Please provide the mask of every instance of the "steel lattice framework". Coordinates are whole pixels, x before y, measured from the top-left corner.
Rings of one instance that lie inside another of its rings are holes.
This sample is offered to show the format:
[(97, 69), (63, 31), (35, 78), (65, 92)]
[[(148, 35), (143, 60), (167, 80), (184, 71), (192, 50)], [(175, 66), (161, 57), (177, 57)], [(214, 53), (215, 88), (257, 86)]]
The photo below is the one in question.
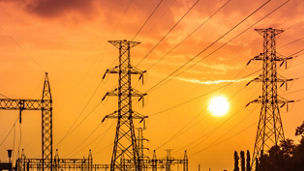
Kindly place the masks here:
[(0, 99), (0, 110), (19, 110), (19, 122), (21, 123), (22, 119), (21, 118), (22, 114), (21, 114), (23, 110), (41, 110), (42, 112), (41, 117), (42, 115), (41, 123), (42, 121), (42, 132), (41, 130), (42, 136), (42, 165), (41, 167), (43, 171), (46, 168), (45, 163), (45, 161), (50, 161), (52, 166), (53, 147), (53, 143), (52, 122), (52, 99), (50, 85), (48, 75), (49, 74), (45, 73), (45, 78), (43, 86), (42, 99), (12, 99), (10, 98)]
[(262, 95), (258, 99), (254, 100), (247, 104), (247, 106), (251, 103), (261, 103), (261, 107), (257, 130), (252, 163), (252, 167), (256, 167), (255, 166), (256, 159), (259, 159), (263, 152), (267, 152), (272, 146), (277, 145), (282, 141), (285, 140), (283, 126), (279, 108), (293, 101), (289, 101), (283, 98), (278, 96), (278, 82), (280, 87), (285, 84), (287, 89), (287, 82), (293, 80), (278, 77), (277, 69), (278, 67), (277, 63), (281, 62), (280, 66), (285, 63), (287, 67), (287, 61), (293, 57), (283, 57), (278, 55), (276, 51), (276, 36), (284, 31), (281, 30), (270, 28), (265, 29), (254, 29), (264, 38), (263, 43), (263, 53), (256, 56), (249, 61), (248, 64), (253, 60), (258, 60), (263, 62), (263, 69), (262, 74), (250, 81), (247, 85), (254, 81), (262, 82)]
[[(112, 118), (117, 119), (116, 133), (115, 135), (113, 151), (111, 161), (111, 171), (120, 170), (132, 170), (141, 171), (141, 166), (136, 141), (133, 119), (140, 119), (142, 120), (147, 117), (142, 115), (132, 110), (132, 98), (135, 97), (139, 98), (139, 100), (143, 100), (143, 98), (146, 94), (138, 91), (132, 88), (132, 82), (131, 78), (133, 74), (140, 75), (139, 78), (143, 80), (143, 74), (147, 71), (142, 71), (131, 65), (130, 54), (130, 49), (134, 47), (140, 43), (140, 42), (129, 41), (125, 40), (114, 40), (108, 42), (115, 46), (115, 47), (119, 49), (119, 65), (111, 69), (107, 69), (103, 77), (104, 79), (107, 73), (118, 74), (118, 87), (112, 91), (106, 93), (102, 100), (104, 100), (106, 96), (118, 96), (118, 110), (106, 116), (103, 120), (107, 118)], [(124, 161), (128, 161), (130, 163), (125, 163)]]
[(42, 159), (50, 159), (52, 166), (53, 150), (53, 122), (52, 117), (53, 119), (52, 112), (52, 97), (51, 93), (50, 84), (47, 72), (46, 74), (43, 87), (42, 98), (42, 109), (41, 107), (42, 115)]

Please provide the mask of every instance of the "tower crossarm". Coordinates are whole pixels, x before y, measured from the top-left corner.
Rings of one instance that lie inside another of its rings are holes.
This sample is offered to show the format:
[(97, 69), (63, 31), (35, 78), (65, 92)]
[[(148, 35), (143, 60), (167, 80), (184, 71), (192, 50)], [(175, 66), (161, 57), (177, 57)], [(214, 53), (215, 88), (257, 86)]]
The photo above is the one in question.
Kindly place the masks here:
[[(276, 103), (281, 105), (279, 106), (282, 107), (288, 104), (288, 103), (292, 103), (296, 101), (292, 100), (288, 100), (284, 98), (281, 98), (277, 97)], [(246, 104), (246, 107), (253, 103), (263, 103), (263, 98), (264, 97), (260, 96), (258, 98), (253, 100)]]
[(42, 108), (42, 100), (38, 99), (17, 99), (3, 98), (5, 99), (0, 99), (0, 109), (3, 110), (41, 110)]
[[(52, 112), (53, 108), (52, 107), (52, 98), (49, 79), (48, 77), (48, 73), (45, 73), (45, 79), (43, 85), (42, 98), (40, 99), (18, 99), (4, 98), (0, 99), (0, 110), (19, 110), (19, 120), (20, 124), (22, 120), (22, 111), (25, 110), (40, 110), (41, 112), (41, 127), (42, 125), (41, 134), (42, 134), (41, 139), (42, 146), (41, 144), (42, 151), (41, 149), (42, 154), (41, 156), (42, 164), (40, 167), (42, 171), (43, 171), (47, 168), (47, 163), (44, 162), (46, 161), (50, 161), (52, 166), (53, 150), (53, 129), (52, 122), (53, 124), (52, 116), (53, 118)], [(52, 167), (51, 166), (51, 171), (52, 171)]]
[(265, 54), (261, 53), (259, 55), (255, 56), (248, 61), (247, 64), (248, 65), (252, 62), (250, 61), (259, 60), (263, 60), (263, 55)]
[(287, 88), (287, 82), (295, 80), (292, 78), (286, 78), (282, 77), (283, 78), (278, 77), (273, 79), (275, 80), (271, 79), (264, 79), (263, 80), (262, 75), (257, 76), (259, 77), (254, 78), (247, 83), (246, 86), (247, 86), (253, 82), (276, 82), (281, 83), (280, 86), (281, 87), (285, 84), (286, 86), (286, 90)]
[[(130, 41), (126, 40), (110, 40), (109, 42), (119, 50), (118, 61), (119, 61), (118, 65), (111, 69), (107, 69), (103, 76), (103, 80), (107, 74), (118, 74), (118, 82), (117, 87), (113, 90), (106, 93), (102, 100), (103, 100), (108, 96), (116, 96), (118, 100), (117, 109), (116, 111), (110, 114), (105, 116), (102, 121), (108, 118), (115, 119), (117, 120), (116, 131), (114, 141), (113, 151), (111, 160), (111, 164), (110, 171), (121, 171), (130, 170), (128, 166), (132, 166), (137, 171), (142, 171), (141, 167), (142, 165), (140, 159), (139, 152), (138, 152), (133, 119), (140, 119), (142, 122), (146, 117), (133, 111), (133, 98), (138, 98), (139, 101), (143, 101), (144, 96), (146, 96), (146, 93), (142, 93), (136, 90), (132, 86), (132, 75), (139, 75), (139, 79), (143, 80), (143, 76), (146, 71), (140, 70), (132, 66), (131, 61), (131, 54), (130, 49), (134, 47), (141, 42)], [(128, 164), (124, 161), (130, 161)]]
[(254, 149), (251, 166), (252, 166), (253, 171), (259, 159), (263, 154), (263, 152), (268, 152), (272, 146), (278, 145), (281, 141), (285, 140), (283, 125), (280, 113), (280, 107), (287, 106), (288, 111), (288, 104), (295, 101), (283, 98), (278, 95), (278, 88), (286, 85), (287, 90), (287, 82), (294, 80), (292, 79), (288, 79), (278, 74), (278, 68), (284, 64), (287, 69), (287, 61), (293, 58), (291, 54), (289, 58), (282, 55), (276, 51), (276, 36), (283, 32), (283, 30), (270, 28), (264, 29), (255, 29), (263, 38), (263, 53), (261, 53), (257, 56), (253, 57), (247, 64), (254, 60), (262, 61), (262, 73), (257, 77), (250, 81), (247, 85), (248, 85), (252, 82), (261, 82), (262, 84), (261, 88), (262, 92), (260, 96), (256, 99), (249, 102), (246, 106), (250, 105), (252, 103), (260, 103), (261, 105), (260, 114), (258, 124)]
[[(146, 119), (148, 118), (148, 116), (146, 116), (134, 111), (130, 112), (132, 113), (131, 117), (133, 118), (131, 119), (139, 119), (141, 123), (144, 119)], [(118, 119), (118, 111), (114, 111), (114, 112), (107, 115), (102, 119), (102, 123), (103, 121), (104, 123), (105, 119)], [(130, 116), (121, 116), (123, 115), (120, 116), (121, 118), (124, 117), (128, 118)]]
[(270, 28), (266, 29), (253, 29), (261, 35), (264, 36), (265, 33), (266, 35), (269, 31), (270, 30), (271, 30), (274, 36), (275, 36), (285, 31), (281, 29), (277, 29)]
[[(146, 72), (146, 70), (141, 70), (133, 66), (128, 66), (130, 67), (129, 70), (123, 71), (125, 70), (120, 71), (123, 73), (129, 74), (128, 73), (135, 75), (140, 75), (139, 79), (143, 79), (143, 76)], [(116, 66), (111, 69), (107, 69), (104, 74), (102, 78), (105, 79), (106, 75), (109, 74), (119, 74), (119, 66)]]
[(143, 97), (147, 95), (147, 93), (141, 93), (141, 92), (137, 90), (132, 88), (131, 91), (131, 93), (127, 92), (129, 91), (119, 93), (118, 88), (116, 88), (113, 90), (108, 92), (103, 96), (102, 101), (105, 100), (106, 97), (109, 96), (119, 96), (119, 95), (123, 96), (127, 96), (132, 95), (130, 96), (139, 98), (139, 101), (143, 99)]
[[(266, 60), (278, 61), (276, 62), (281, 62), (280, 66), (283, 66), (281, 65), (286, 64), (287, 66), (287, 61), (291, 59), (293, 59), (293, 57), (289, 56), (291, 57), (286, 57), (286, 56), (279, 54), (281, 53), (276, 52), (276, 58), (272, 59), (268, 59)], [(248, 65), (253, 61), (262, 61), (264, 59), (265, 53), (260, 53), (259, 55), (255, 56), (248, 61), (247, 64)]]

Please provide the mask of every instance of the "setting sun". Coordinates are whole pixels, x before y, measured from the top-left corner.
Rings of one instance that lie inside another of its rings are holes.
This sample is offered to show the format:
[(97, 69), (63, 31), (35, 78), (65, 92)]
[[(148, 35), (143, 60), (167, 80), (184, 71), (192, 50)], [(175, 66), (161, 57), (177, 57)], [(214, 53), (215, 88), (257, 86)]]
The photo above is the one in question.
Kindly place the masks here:
[(214, 117), (215, 116), (220, 117), (225, 115), (228, 112), (230, 105), (226, 97), (222, 96), (216, 96), (212, 97), (209, 103), (208, 109)]

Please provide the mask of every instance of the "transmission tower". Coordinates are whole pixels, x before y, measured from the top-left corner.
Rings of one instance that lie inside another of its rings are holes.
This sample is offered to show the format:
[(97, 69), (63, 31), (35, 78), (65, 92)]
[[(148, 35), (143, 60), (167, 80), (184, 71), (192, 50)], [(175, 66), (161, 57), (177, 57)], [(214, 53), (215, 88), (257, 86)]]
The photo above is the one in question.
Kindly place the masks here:
[(254, 151), (252, 161), (252, 167), (255, 167), (256, 159), (259, 159), (261, 155), (269, 150), (272, 146), (277, 145), (282, 141), (285, 140), (283, 127), (279, 108), (284, 106), (293, 101), (291, 100), (287, 100), (279, 96), (277, 92), (278, 90), (278, 83), (280, 87), (285, 84), (287, 90), (287, 82), (294, 79), (281, 78), (277, 72), (278, 64), (276, 63), (280, 62), (279, 66), (285, 65), (287, 68), (287, 60), (292, 59), (292, 57), (283, 57), (278, 55), (276, 51), (276, 36), (283, 32), (283, 30), (269, 28), (266, 29), (254, 29), (264, 38), (263, 43), (263, 53), (260, 54), (251, 59), (247, 64), (247, 65), (253, 60), (263, 61), (263, 69), (262, 74), (250, 81), (247, 85), (248, 85), (253, 81), (262, 82), (262, 95), (258, 97), (258, 99), (252, 101), (247, 104), (247, 106), (251, 103), (261, 103), (261, 107), (257, 130), (256, 138), (254, 147)]
[(145, 150), (149, 150), (149, 148), (145, 147), (144, 143), (145, 141), (149, 141), (148, 139), (144, 138), (144, 132), (143, 134), (144, 129), (147, 129), (144, 127), (138, 127), (137, 130), (137, 148), (139, 155), (139, 159), (141, 162), (141, 167), (142, 171), (145, 171), (147, 168), (147, 162), (146, 164), (145, 160), (148, 159), (150, 158), (144, 154)]
[(42, 109), (41, 107), (42, 115), (42, 156), (43, 162), (45, 162), (44, 160), (49, 160), (48, 162), (52, 163), (51, 164), (52, 166), (53, 148), (53, 132), (52, 134), (53, 126), (52, 128), (53, 123), (52, 118), (53, 118), (52, 113), (52, 97), (51, 93), (50, 84), (47, 72), (45, 75), (44, 85), (43, 83), (42, 102)]
[[(131, 79), (133, 74), (139, 75), (139, 79), (143, 79), (143, 74), (147, 71), (142, 71), (131, 65), (131, 60), (130, 49), (141, 43), (139, 42), (123, 40), (112, 40), (108, 42), (110, 43), (119, 49), (119, 65), (111, 69), (107, 69), (103, 77), (103, 80), (107, 73), (118, 74), (118, 87), (111, 91), (106, 93), (102, 100), (104, 100), (106, 96), (118, 96), (118, 109), (112, 113), (104, 117), (103, 121), (107, 118), (117, 119), (116, 133), (115, 135), (113, 151), (111, 161), (111, 171), (122, 170), (132, 170), (141, 171), (140, 156), (137, 148), (135, 132), (133, 119), (137, 119), (144, 120), (146, 117), (132, 110), (132, 98), (136, 97), (142, 100), (146, 93), (142, 93), (132, 88), (132, 81)], [(126, 161), (127, 161), (127, 166), (120, 163)]]
[(22, 120), (22, 111), (27, 110), (40, 110), (42, 111), (41, 116), (41, 124), (42, 128), (41, 132), (42, 136), (42, 154), (41, 158), (42, 158), (41, 162), (42, 162), (41, 166), (42, 171), (49, 169), (52, 170), (53, 154), (53, 136), (52, 129), (53, 131), (52, 112), (52, 99), (49, 79), (48, 74), (49, 73), (45, 73), (45, 79), (43, 85), (42, 98), (40, 99), (14, 99), (8, 98), (0, 99), (0, 110), (19, 110), (19, 121), (21, 124)]

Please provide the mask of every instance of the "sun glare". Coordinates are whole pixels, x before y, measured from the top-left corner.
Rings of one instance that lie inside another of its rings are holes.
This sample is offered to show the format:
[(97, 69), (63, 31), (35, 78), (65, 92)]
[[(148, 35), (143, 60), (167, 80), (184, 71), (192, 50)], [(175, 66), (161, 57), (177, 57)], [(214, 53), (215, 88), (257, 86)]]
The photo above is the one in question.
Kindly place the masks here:
[(222, 96), (215, 96), (211, 98), (209, 104), (208, 109), (214, 117), (215, 116), (220, 117), (225, 115), (228, 111), (230, 107), (230, 105), (226, 97)]

